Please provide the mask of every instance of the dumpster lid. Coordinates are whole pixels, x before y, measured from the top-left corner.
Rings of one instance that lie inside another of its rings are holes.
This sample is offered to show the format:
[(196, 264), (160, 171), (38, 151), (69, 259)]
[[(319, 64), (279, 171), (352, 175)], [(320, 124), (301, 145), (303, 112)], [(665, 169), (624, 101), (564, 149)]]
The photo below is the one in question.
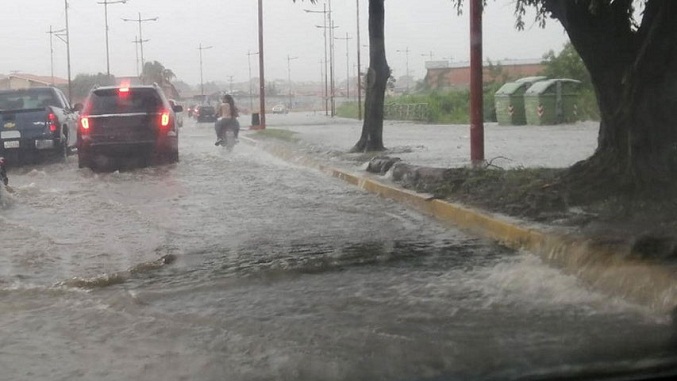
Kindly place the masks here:
[(535, 83), (526, 91), (525, 95), (532, 96), (536, 95), (541, 94), (549, 90), (549, 88), (559, 82), (563, 83), (572, 84), (579, 84), (582, 82), (577, 80), (571, 79), (550, 79), (548, 80), (540, 81)]
[(520, 83), (528, 83), (532, 84), (536, 82), (542, 81), (547, 79), (547, 77), (545, 76), (532, 76), (528, 77), (524, 77), (516, 80), (515, 82)]
[(514, 94), (516, 92), (525, 86), (526, 83), (511, 82), (507, 82), (496, 91), (495, 95), (502, 96), (506, 96)]

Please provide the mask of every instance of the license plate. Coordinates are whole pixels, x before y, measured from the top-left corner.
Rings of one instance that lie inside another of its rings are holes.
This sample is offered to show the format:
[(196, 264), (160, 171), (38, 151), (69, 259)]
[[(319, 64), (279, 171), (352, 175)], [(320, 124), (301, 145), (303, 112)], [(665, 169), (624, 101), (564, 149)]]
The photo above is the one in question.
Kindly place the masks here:
[(4, 143), (4, 147), (5, 149), (18, 148), (20, 147), (20, 142), (18, 141), (5, 141)]
[(1, 131), (0, 134), (0, 138), (3, 139), (16, 139), (21, 138), (21, 135), (20, 131)]

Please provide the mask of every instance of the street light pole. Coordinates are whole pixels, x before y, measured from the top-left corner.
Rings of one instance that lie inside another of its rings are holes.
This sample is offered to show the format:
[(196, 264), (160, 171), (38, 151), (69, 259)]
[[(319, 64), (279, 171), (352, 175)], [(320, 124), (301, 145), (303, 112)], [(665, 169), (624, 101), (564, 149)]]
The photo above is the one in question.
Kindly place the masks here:
[(408, 47), (404, 50), (397, 50), (397, 52), (401, 53), (405, 53), (406, 57), (406, 74), (407, 86), (406, 88), (408, 94), (409, 90), (410, 83), (409, 70), (409, 53), (410, 51)]
[(253, 112), (253, 107), (252, 82), (251, 65), (251, 61), (250, 59), (252, 55), (255, 55), (259, 53), (257, 52), (251, 53), (249, 50), (247, 54), (248, 58), (249, 78), (249, 94), (250, 108), (250, 112)]
[(104, 5), (105, 21), (105, 28), (106, 50), (107, 77), (110, 78), (111, 75), (110, 72), (109, 45), (109, 35), (108, 14), (107, 9), (109, 4), (125, 4), (128, 0), (119, 0), (115, 1), (105, 0), (97, 3)]
[(56, 35), (61, 39), (61, 34), (65, 33), (65, 29), (55, 30), (54, 31), (52, 25), (50, 25), (50, 30), (47, 32), (50, 36), (50, 53), (51, 75), (51, 83), (53, 87), (55, 85), (54, 74), (54, 59), (53, 40), (53, 36)]
[(264, 54), (263, 23), (263, 0), (258, 0), (258, 6), (259, 46), (259, 73), (260, 81), (259, 85), (260, 99), (260, 129), (266, 129), (265, 108), (265, 81), (264, 58)]
[(141, 17), (141, 13), (139, 11), (138, 15), (138, 19), (128, 19), (124, 18), (121, 20), (125, 21), (129, 21), (138, 22), (139, 28), (139, 38), (141, 61), (141, 73), (143, 73), (143, 68), (145, 64), (143, 46), (144, 41), (149, 41), (143, 39), (142, 30), (142, 22), (156, 21), (159, 19), (158, 17), (142, 19)]
[(337, 37), (334, 39), (341, 40), (345, 40), (346, 42), (346, 74), (347, 72), (346, 80), (347, 84), (346, 89), (346, 98), (350, 99), (350, 95), (349, 87), (350, 89), (349, 78), (349, 71), (350, 67), (349, 62), (349, 42), (352, 38), (351, 36), (350, 38), (348, 33), (346, 33), (346, 37), (342, 38), (341, 37)]
[(230, 93), (232, 96), (233, 92), (233, 78), (234, 76), (232, 75), (227, 76), (229, 77), (229, 85)]
[(359, 0), (356, 0), (357, 6), (356, 5), (357, 13), (357, 33), (356, 37), (357, 43), (357, 82), (358, 116), (358, 120), (362, 120), (362, 103), (361, 96), (362, 92), (361, 75), (361, 52), (360, 29), (360, 7)]
[(68, 0), (64, 0), (65, 8), (65, 24), (66, 34), (67, 56), (67, 61), (68, 83), (68, 97), (69, 103), (72, 103), (72, 87), (71, 66), (70, 46), (69, 29), (69, 19), (68, 17), (69, 13), (68, 11), (69, 7)]
[(291, 80), (290, 61), (293, 60), (298, 59), (298, 57), (291, 57), (287, 54), (288, 72), (288, 82), (289, 90), (288, 88), (289, 103), (289, 107), (290, 111), (293, 107), (292, 98), (292, 85)]
[(327, 19), (328, 15), (327, 6), (325, 2), (323, 5), (323, 11), (303, 10), (308, 13), (323, 13), (323, 26), (315, 26), (319, 28), (323, 28), (324, 48), (324, 83), (325, 81), (324, 92), (325, 115), (329, 116), (328, 93), (329, 91), (327, 67), (328, 63), (327, 50)]
[(135, 62), (137, 77), (140, 77), (141, 75), (139, 68), (139, 46), (142, 42), (146, 42), (150, 41), (147, 39), (142, 41), (137, 37), (139, 36), (135, 36), (135, 40), (131, 42), (135, 43), (135, 50), (136, 60)]
[(199, 52), (200, 66), (200, 73), (201, 93), (203, 103), (204, 101), (204, 90), (203, 71), (203, 56), (202, 51), (208, 49), (210, 49), (214, 46), (211, 46), (203, 47), (201, 43), (200, 43), (198, 48)]

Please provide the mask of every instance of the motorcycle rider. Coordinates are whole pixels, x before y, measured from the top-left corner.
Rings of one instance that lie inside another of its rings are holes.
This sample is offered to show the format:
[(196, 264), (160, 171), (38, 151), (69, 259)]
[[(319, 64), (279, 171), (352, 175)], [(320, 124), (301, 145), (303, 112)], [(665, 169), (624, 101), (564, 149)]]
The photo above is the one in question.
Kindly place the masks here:
[(217, 140), (215, 144), (217, 146), (223, 143), (223, 135), (227, 129), (232, 129), (237, 143), (238, 142), (238, 138), (240, 126), (237, 117), (239, 116), (239, 112), (234, 103), (234, 100), (230, 94), (223, 95), (222, 102), (216, 107), (216, 114), (217, 120), (215, 124), (215, 131), (217, 136)]

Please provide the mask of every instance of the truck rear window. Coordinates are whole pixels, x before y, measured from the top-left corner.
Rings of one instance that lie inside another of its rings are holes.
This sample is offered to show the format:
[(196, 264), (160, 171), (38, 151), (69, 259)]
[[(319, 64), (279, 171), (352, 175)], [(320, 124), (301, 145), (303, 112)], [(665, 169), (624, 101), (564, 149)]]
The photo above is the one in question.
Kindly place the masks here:
[(17, 89), (19, 90), (5, 91), (0, 92), (0, 110), (17, 110), (40, 109), (50, 106), (62, 107), (54, 93), (51, 89)]
[(131, 88), (125, 93), (120, 93), (116, 87), (115, 89), (107, 89), (97, 90), (92, 93), (89, 99), (87, 113), (91, 115), (116, 114), (123, 113), (156, 113), (160, 111), (163, 105), (162, 100), (154, 89), (138, 88), (140, 89)]

